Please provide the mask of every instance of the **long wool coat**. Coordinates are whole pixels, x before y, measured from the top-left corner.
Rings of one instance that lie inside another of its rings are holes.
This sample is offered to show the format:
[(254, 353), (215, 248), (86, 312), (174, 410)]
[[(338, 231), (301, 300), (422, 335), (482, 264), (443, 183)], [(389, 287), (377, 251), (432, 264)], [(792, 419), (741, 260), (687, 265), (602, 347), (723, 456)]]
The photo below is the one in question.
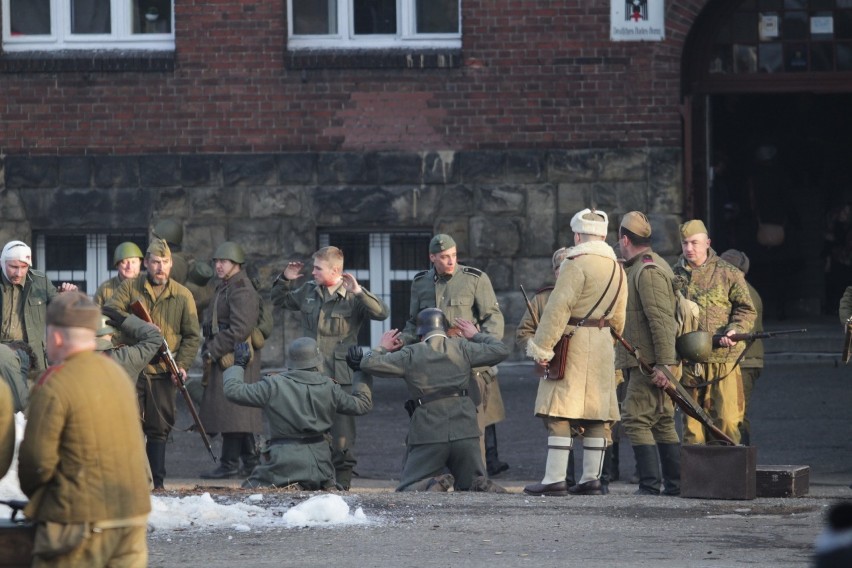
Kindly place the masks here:
[[(618, 264), (612, 248), (603, 241), (589, 241), (573, 247), (560, 269), (560, 275), (548, 300), (535, 335), (527, 344), (527, 354), (537, 360), (553, 358), (553, 348), (562, 335), (570, 333), (576, 327), (566, 324), (571, 317), (584, 318), (603, 294), (615, 266), (615, 271), (611, 285), (589, 319), (599, 319), (614, 300), (613, 308), (607, 318), (619, 333), (623, 331), (627, 300), (627, 288), (622, 268)], [(569, 343), (565, 376), (562, 380), (555, 381), (540, 379), (534, 413), (538, 416), (607, 421), (619, 420), (614, 363), (614, 341), (608, 328), (584, 327), (577, 328)]]

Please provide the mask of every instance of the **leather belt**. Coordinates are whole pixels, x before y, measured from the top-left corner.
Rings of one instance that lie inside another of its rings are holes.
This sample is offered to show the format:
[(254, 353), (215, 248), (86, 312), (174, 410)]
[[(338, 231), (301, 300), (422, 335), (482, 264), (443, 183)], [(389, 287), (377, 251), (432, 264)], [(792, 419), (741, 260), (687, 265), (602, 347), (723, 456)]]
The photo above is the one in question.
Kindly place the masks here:
[(590, 327), (597, 328), (601, 329), (605, 327), (611, 327), (611, 320), (603, 319), (604, 318), (596, 319), (584, 320), (580, 318), (571, 317), (568, 321), (569, 325), (585, 327)]
[(438, 389), (413, 400), (415, 406), (421, 406), (430, 402), (446, 398), (468, 396), (468, 389), (445, 388), (447, 389)]
[(316, 436), (287, 438), (275, 438), (268, 440), (267, 444), (270, 446), (279, 445), (312, 444), (325, 441), (325, 437), (322, 435), (314, 435)]

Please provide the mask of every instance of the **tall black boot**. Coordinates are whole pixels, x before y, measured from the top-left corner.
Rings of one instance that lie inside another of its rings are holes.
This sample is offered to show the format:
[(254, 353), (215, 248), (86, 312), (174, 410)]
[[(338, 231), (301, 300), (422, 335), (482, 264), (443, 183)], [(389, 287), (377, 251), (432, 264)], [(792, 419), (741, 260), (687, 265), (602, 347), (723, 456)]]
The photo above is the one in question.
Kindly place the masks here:
[(248, 477), (256, 466), (259, 464), (259, 452), (256, 439), (254, 433), (244, 433), (242, 436), (240, 457), (242, 461), (242, 465), (239, 472), (240, 476), (244, 477)]
[(498, 454), (496, 432), (496, 426), (493, 424), (486, 427), (484, 431), (485, 454), (486, 460), (486, 468), (489, 476), (493, 476), (503, 472), (509, 469), (509, 465), (499, 460)]
[(576, 485), (575, 468), (574, 452), (572, 451), (569, 456), (566, 474), (566, 482), (569, 487), (575, 485)]
[(653, 445), (635, 445), (633, 448), (639, 475), (639, 487), (635, 493), (638, 495), (659, 495), (661, 482), (660, 479), (660, 468), (657, 453), (657, 446)]
[(162, 440), (148, 440), (146, 444), (146, 452), (151, 470), (154, 489), (164, 489), (164, 479), (166, 474), (165, 465), (166, 442)]
[(663, 488), (663, 495), (672, 496), (680, 495), (680, 479), (681, 475), (680, 458), (680, 444), (658, 444), (658, 446), (662, 468)]
[(620, 480), (620, 472), (619, 468), (620, 464), (619, 447), (619, 442), (614, 442), (611, 447), (611, 462), (610, 481), (614, 482)]
[(606, 449), (604, 453), (603, 465), (600, 476), (601, 492), (605, 495), (609, 493), (608, 487), (611, 480), (612, 482), (613, 479), (614, 446), (610, 445)]
[(199, 475), (204, 479), (226, 479), (236, 477), (239, 473), (239, 462), (242, 445), (242, 434), (227, 433), (223, 433), (221, 455), (218, 467), (211, 471)]

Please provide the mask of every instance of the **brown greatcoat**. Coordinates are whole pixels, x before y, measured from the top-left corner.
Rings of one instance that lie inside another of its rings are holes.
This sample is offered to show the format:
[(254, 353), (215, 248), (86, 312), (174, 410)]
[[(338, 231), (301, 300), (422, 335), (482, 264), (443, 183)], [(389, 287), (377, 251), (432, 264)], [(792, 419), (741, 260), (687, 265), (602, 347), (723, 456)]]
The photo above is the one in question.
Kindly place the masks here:
[[(603, 295), (603, 299), (588, 319), (600, 319), (608, 307), (615, 301), (607, 318), (619, 333), (623, 331), (625, 320), (627, 293), (622, 267), (618, 266), (613, 249), (603, 241), (589, 241), (573, 247), (560, 269), (560, 274), (542, 315), (540, 324), (533, 338), (527, 343), (527, 354), (537, 360), (553, 358), (553, 348), (564, 333), (570, 333), (576, 326), (566, 324), (571, 317), (584, 318)], [(535, 406), (535, 415), (541, 416), (602, 421), (614, 421), (620, 418), (617, 404), (614, 362), (614, 341), (608, 327), (578, 327), (569, 343), (565, 376), (562, 380), (554, 381), (544, 379), (540, 381)], [(612, 274), (614, 263), (616, 268), (611, 286), (604, 292)]]
[[(263, 428), (262, 409), (238, 405), (226, 399), (223, 388), (223, 378), (224, 370), (218, 362), (223, 356), (233, 353), (235, 343), (246, 341), (253, 328), (257, 325), (259, 316), (259, 297), (245, 271), (241, 271), (218, 283), (213, 299), (205, 312), (203, 328), (207, 331), (212, 327), (214, 309), (217, 317), (218, 332), (206, 338), (202, 350), (205, 357), (208, 352), (213, 362), (201, 403), (200, 416), (202, 423), (208, 431), (233, 433), (240, 432), (261, 433)], [(256, 350), (244, 376), (244, 383), (255, 384), (260, 378), (260, 351)]]

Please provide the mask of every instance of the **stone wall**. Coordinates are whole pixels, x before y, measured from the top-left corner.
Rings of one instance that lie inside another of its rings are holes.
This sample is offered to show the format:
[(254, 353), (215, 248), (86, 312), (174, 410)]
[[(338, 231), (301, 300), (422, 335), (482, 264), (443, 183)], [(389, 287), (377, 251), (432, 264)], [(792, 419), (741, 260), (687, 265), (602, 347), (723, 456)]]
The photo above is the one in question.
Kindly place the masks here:
[[(317, 246), (317, 231), (336, 228), (381, 229), (416, 228), (452, 234), (458, 243), (460, 260), (485, 270), (490, 275), (507, 319), (506, 340), (511, 343), (515, 326), (525, 309), (518, 285), (532, 291), (552, 281), (550, 259), (553, 249), (571, 243), (570, 218), (579, 209), (594, 205), (610, 214), (611, 244), (622, 213), (635, 209), (647, 211), (654, 227), (655, 249), (667, 256), (679, 253), (677, 227), (682, 209), (681, 150), (672, 148), (595, 150), (345, 153), (292, 153), (253, 155), (170, 155), (115, 157), (6, 157), (0, 160), (0, 238), (4, 242), (16, 238), (31, 241), (33, 231), (69, 230), (107, 232), (111, 229), (146, 229), (155, 218), (172, 217), (184, 220), (184, 250), (205, 260), (223, 240), (234, 240), (246, 248), (249, 270), (258, 276), (267, 288), (288, 258), (308, 259)], [(284, 343), (299, 334), (294, 317), (276, 311), (276, 333), (264, 351), (264, 364), (269, 367), (283, 366)], [(424, 268), (429, 264), (424, 250)]]

